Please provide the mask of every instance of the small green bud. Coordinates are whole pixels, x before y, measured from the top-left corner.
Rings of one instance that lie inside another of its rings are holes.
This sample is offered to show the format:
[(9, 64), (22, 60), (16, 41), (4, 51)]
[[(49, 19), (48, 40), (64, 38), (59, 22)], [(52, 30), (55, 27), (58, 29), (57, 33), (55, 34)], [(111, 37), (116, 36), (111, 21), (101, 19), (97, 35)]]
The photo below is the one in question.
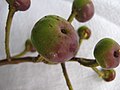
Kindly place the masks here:
[(116, 74), (115, 70), (111, 69), (112, 70), (106, 70), (102, 69), (102, 71), (104, 74), (102, 78), (107, 82), (113, 81), (115, 79), (116, 75)]
[(36, 50), (33, 46), (31, 40), (27, 39), (29, 40), (26, 40), (25, 44), (26, 50), (32, 52), (36, 52)]
[(79, 31), (77, 31), (80, 39), (89, 39), (91, 35), (91, 30), (86, 26), (82, 26), (77, 30)]

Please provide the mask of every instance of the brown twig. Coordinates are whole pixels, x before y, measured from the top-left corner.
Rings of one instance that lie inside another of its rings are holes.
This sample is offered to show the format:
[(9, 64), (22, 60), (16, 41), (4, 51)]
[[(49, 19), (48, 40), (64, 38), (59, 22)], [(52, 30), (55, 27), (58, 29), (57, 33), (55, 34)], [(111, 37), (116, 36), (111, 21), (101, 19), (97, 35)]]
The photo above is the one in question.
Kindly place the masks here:
[[(43, 62), (47, 64), (51, 64), (49, 62), (42, 60), (37, 60), (40, 59), (40, 56), (36, 56), (38, 57), (27, 57), (17, 58), (13, 58), (11, 59), (13, 60), (9, 61), (6, 59), (0, 60), (0, 66), (12, 64), (17, 64), (21, 63), (30, 62), (34, 63)], [(84, 66), (89, 67), (95, 67), (99, 66), (96, 61), (97, 60), (92, 59), (78, 58), (75, 57), (70, 60), (68, 61), (74, 61), (79, 63)]]
[(97, 63), (95, 59), (91, 59), (81, 58), (74, 57), (69, 61), (76, 61), (82, 65), (88, 67), (96, 67), (100, 65)]
[(6, 59), (0, 60), (0, 66), (12, 64), (16, 64), (28, 62), (32, 62), (35, 63), (35, 61), (39, 58), (37, 57), (24, 57), (20, 58), (13, 58), (11, 59), (13, 60), (9, 61)]

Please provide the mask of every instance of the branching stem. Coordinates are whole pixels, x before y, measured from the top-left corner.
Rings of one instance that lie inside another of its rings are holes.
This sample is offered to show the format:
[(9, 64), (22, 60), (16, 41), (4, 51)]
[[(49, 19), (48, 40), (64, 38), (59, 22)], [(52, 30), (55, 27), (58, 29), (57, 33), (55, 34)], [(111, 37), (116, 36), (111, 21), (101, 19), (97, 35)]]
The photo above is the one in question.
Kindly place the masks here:
[[(40, 62), (44, 62), (46, 64), (52, 64), (48, 62), (46, 62), (48, 61), (44, 59), (44, 61), (42, 57), (42, 60), (40, 60), (41, 58), (40, 57), (42, 56), (38, 56), (36, 57), (29, 57), (15, 58), (11, 58), (11, 62), (10, 62), (6, 59), (4, 59), (0, 60), (0, 66), (12, 64), (16, 64), (27, 62), (36, 62), (36, 63)], [(69, 62), (73, 62), (71, 61), (76, 62), (77, 62), (84, 66), (89, 67), (95, 67), (99, 66), (96, 62), (96, 60), (92, 59), (78, 58), (75, 57), (68, 61)], [(16, 63), (16, 62), (17, 62), (18, 63)], [(55, 62), (55, 64), (56, 64), (56, 63)]]

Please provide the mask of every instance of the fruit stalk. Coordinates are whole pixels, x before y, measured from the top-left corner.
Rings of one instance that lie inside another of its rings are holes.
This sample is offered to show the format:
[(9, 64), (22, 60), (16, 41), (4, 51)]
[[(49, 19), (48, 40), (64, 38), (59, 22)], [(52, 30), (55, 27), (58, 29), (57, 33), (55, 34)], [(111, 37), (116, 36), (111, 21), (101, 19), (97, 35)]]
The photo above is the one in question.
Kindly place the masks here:
[(10, 6), (9, 7), (9, 11), (6, 23), (5, 31), (6, 29), (5, 36), (5, 44), (6, 58), (9, 60), (7, 61), (11, 61), (11, 57), (10, 52), (9, 44), (10, 30), (13, 18), (14, 15), (16, 10), (15, 9), (14, 7)]
[(67, 21), (71, 23), (75, 17), (76, 16), (76, 12), (72, 11), (72, 12), (69, 17)]
[[(65, 79), (66, 79), (67, 87), (68, 85), (69, 90), (73, 90), (72, 85), (69, 79), (66, 68), (65, 63), (61, 63), (61, 65)], [(70, 23), (72, 22), (76, 14), (76, 12), (72, 11), (67, 21)]]
[(65, 79), (66, 79), (67, 87), (68, 85), (69, 90), (73, 90), (71, 83), (68, 76), (66, 68), (65, 63), (61, 63), (61, 65)]
[(12, 57), (14, 58), (18, 58), (25, 55), (28, 51), (25, 49), (23, 51), (18, 54)]
[(11, 57), (13, 58), (18, 58), (25, 55), (27, 52), (36, 52), (36, 51), (32, 44), (30, 39), (28, 39), (27, 41), (26, 39), (25, 45), (25, 49), (21, 52), (18, 54), (14, 56)]
[(104, 75), (104, 73), (99, 70), (95, 67), (90, 67), (100, 76), (98, 77), (103, 77)]
[(76, 61), (82, 65), (88, 67), (96, 67), (100, 65), (95, 61), (97, 60), (91, 59), (79, 58), (73, 57), (75, 58), (73, 58), (69, 61)]

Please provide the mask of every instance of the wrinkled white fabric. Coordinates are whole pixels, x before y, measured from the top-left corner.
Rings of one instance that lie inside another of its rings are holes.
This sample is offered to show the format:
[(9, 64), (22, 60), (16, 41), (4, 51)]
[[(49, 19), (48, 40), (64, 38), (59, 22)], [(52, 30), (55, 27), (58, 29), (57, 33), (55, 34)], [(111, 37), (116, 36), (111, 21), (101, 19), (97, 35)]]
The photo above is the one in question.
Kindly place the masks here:
[[(48, 65), (41, 63), (36, 64), (30, 63), (22, 63), (24, 64), (12, 65), (8, 65), (0, 67), (0, 90), (68, 90), (65, 80), (62, 73), (61, 66), (59, 65)], [(94, 2), (95, 8), (95, 14), (93, 18), (89, 21), (85, 23), (80, 23), (75, 20), (74, 20), (72, 24), (76, 30), (79, 26), (86, 25), (92, 30), (92, 35), (89, 40), (87, 40), (83, 42), (77, 55), (78, 57), (93, 58), (94, 58), (93, 53), (94, 47), (97, 42), (101, 39), (105, 37), (109, 37), (115, 39), (120, 45), (120, 0), (91, 0)], [(11, 51), (12, 55), (14, 55), (20, 52), (24, 49), (24, 43), (26, 39), (30, 38), (30, 33), (35, 23), (42, 17), (46, 15), (53, 14), (61, 16), (67, 19), (69, 17), (71, 10), (72, 0), (32, 0), (31, 6), (30, 9), (24, 12), (17, 12), (14, 17), (11, 30), (10, 43)], [(108, 83), (99, 78), (97, 74), (89, 68), (85, 67), (82, 66), (77, 63), (73, 62), (69, 63), (66, 63), (69, 76), (73, 86), (74, 90), (119, 90), (120, 88), (120, 77), (119, 79), (120, 73), (120, 67), (116, 68), (117, 75), (115, 80), (111, 82)], [(4, 29), (8, 11), (8, 5), (5, 0), (0, 0), (0, 59), (6, 58), (5, 57), (4, 42), (4, 37), (5, 31)], [(30, 56), (35, 55), (38, 53), (33, 54), (29, 53), (26, 55)]]

